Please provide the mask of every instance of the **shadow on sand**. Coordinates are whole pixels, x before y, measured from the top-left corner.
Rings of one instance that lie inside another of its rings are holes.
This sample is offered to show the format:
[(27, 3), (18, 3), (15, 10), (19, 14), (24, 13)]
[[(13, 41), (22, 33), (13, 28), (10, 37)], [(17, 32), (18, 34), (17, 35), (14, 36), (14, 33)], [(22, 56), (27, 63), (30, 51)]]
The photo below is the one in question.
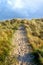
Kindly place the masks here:
[(37, 65), (39, 64), (34, 61), (35, 56), (31, 53), (28, 53), (26, 54), (22, 56), (20, 56), (19, 54), (18, 59), (20, 62), (29, 63), (33, 65)]

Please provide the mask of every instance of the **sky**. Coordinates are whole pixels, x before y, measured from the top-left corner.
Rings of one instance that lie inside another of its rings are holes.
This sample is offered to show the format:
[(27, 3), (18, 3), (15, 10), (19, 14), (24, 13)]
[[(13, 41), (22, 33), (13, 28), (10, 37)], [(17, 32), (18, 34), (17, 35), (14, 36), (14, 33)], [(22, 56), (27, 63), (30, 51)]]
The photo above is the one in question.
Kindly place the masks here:
[(8, 19), (15, 18), (25, 18), (29, 19), (34, 18), (43, 18), (43, 0), (0, 0), (0, 20)]

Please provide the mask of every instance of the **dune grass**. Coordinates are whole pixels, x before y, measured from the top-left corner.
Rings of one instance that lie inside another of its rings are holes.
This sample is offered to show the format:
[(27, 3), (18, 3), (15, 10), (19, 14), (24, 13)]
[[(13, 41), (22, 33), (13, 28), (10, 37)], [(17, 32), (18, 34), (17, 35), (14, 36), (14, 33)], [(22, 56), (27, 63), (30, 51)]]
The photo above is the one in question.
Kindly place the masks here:
[[(28, 41), (31, 45), (33, 49), (33, 54), (35, 55), (36, 61), (38, 59), (37, 63), (38, 62), (42, 64), (40, 65), (43, 65), (43, 19), (35, 19), (29, 20), (23, 19), (25, 20), (17, 19), (14, 19), (10, 20), (0, 21), (0, 65), (12, 65), (13, 62), (16, 64), (18, 63), (16, 56), (16, 55), (13, 57), (9, 56), (11, 49), (12, 45), (11, 40), (12, 42), (12, 37), (14, 33), (18, 28), (20, 25), (24, 25), (25, 27), (28, 39)], [(15, 61), (16, 62), (14, 62), (14, 61)]]
[[(11, 64), (6, 64), (6, 58), (8, 57), (9, 59), (8, 55), (9, 56), (12, 45), (11, 41), (12, 39), (13, 34), (17, 29), (19, 25), (19, 21), (15, 19), (11, 20), (7, 20), (0, 22), (0, 65), (9, 65)], [(16, 58), (14, 57), (15, 62), (16, 62)], [(10, 62), (10, 59), (9, 60)]]
[(26, 29), (28, 40), (32, 47), (34, 51), (38, 56), (39, 54), (39, 57), (37, 59), (39, 58), (39, 61), (42, 65), (43, 63), (43, 19), (35, 19), (31, 20), (27, 21), (29, 20), (25, 21), (24, 20), (24, 24)]

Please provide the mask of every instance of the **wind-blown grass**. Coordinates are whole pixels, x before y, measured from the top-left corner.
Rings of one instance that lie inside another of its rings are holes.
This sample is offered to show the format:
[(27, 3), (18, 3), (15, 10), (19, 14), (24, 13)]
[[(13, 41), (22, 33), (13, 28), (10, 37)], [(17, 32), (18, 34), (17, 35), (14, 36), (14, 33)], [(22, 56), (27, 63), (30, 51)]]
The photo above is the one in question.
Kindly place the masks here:
[[(34, 20), (29, 20), (28, 22), (28, 20), (24, 22), (25, 27), (27, 32), (27, 35), (29, 42), (31, 45), (34, 51), (39, 55), (39, 61), (40, 59), (39, 63), (40, 61), (43, 65), (43, 19), (32, 19)], [(37, 59), (38, 59), (38, 58), (37, 57)]]
[[(12, 20), (6, 20), (6, 21), (2, 21), (2, 22), (0, 22), (0, 65), (11, 65), (14, 62), (14, 63), (18, 63), (18, 62), (16, 62), (17, 60), (16, 56), (13, 57), (9, 56), (12, 47), (12, 43), (11, 42), (12, 41), (12, 37), (15, 31), (17, 30), (19, 25), (24, 25), (27, 33), (28, 40), (32, 47), (34, 52), (33, 53), (35, 56), (38, 56), (37, 58), (35, 57), (36, 59), (40, 60), (38, 62), (41, 63), (43, 65), (43, 19), (33, 19), (33, 20), (25, 20), (25, 19), (24, 20), (20, 20), (20, 19), (12, 19)], [(12, 59), (13, 59), (13, 62)], [(15, 62), (14, 61), (15, 61)]]
[[(11, 20), (7, 20), (3, 22), (4, 21), (0, 22), (0, 65), (6, 65), (6, 61), (5, 63), (7, 57), (9, 56), (12, 44), (11, 42), (13, 34), (17, 29), (19, 25), (19, 22), (15, 19)], [(9, 60), (10, 60), (10, 59), (9, 58)], [(15, 58), (15, 60), (16, 60), (16, 59)]]

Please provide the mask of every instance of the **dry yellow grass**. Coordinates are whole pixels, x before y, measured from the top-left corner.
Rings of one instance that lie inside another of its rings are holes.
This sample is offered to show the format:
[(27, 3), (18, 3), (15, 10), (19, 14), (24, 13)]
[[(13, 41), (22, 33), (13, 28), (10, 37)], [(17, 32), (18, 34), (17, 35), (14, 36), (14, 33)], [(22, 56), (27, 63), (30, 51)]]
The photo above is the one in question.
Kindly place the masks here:
[[(27, 33), (27, 35), (28, 39), (34, 50), (35, 51), (39, 50), (40, 52), (41, 57), (42, 56), (41, 58), (43, 58), (43, 56), (42, 57), (43, 54), (43, 19), (34, 19), (29, 21), (27, 22), (29, 23), (25, 23), (24, 21), (24, 23)], [(40, 60), (43, 61), (42, 59)]]
[[(11, 49), (11, 42), (12, 36), (16, 29), (18, 28), (19, 24), (18, 25), (19, 22), (15, 19), (11, 20), (7, 20), (3, 22), (0, 22), (0, 65), (6, 65), (4, 63), (7, 56), (8, 56)], [(9, 58), (9, 60), (10, 60), (10, 59)], [(15, 60), (16, 62), (16, 59)]]
[(37, 19), (27, 20), (23, 19), (25, 20), (18, 19), (15, 19), (11, 20), (7, 20), (1, 23), (0, 21), (0, 65), (5, 65), (1, 62), (5, 61), (6, 56), (10, 53), (9, 52), (11, 45), (10, 47), (11, 43), (11, 39), (13, 34), (18, 27), (20, 23), (21, 25), (21, 23), (24, 24), (27, 32), (27, 35), (29, 42), (32, 46), (34, 50), (34, 51), (39, 50), (40, 51), (40, 55), (39, 53), (41, 61), (43, 62), (43, 19)]

